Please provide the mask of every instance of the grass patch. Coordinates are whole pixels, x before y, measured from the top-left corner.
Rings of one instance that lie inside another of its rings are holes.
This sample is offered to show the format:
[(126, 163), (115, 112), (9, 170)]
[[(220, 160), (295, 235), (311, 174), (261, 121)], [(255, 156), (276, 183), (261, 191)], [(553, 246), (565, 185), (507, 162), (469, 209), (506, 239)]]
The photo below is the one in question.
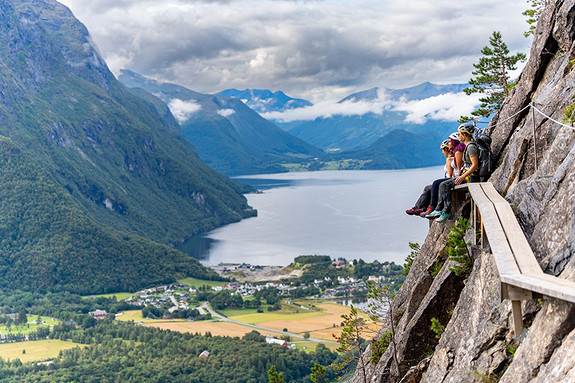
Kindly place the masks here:
[[(307, 352), (311, 352), (315, 351), (316, 348), (319, 343), (315, 342), (294, 342), (295, 345), (298, 350), (301, 350)], [(338, 348), (339, 344), (337, 343), (331, 343), (326, 342), (321, 344), (325, 345), (329, 350), (334, 351)]]
[[(12, 343), (0, 344), (0, 355), (3, 360), (10, 360), (19, 359), (23, 362), (30, 362), (41, 361), (49, 359), (56, 358), (61, 350), (69, 349), (81, 345), (76, 343), (58, 340), (40, 340), (34, 341)], [(22, 353), (24, 349), (26, 353)]]
[[(246, 315), (250, 315), (257, 314), (257, 309), (227, 309), (225, 310), (221, 310), (220, 313), (229, 318), (234, 317)], [(262, 308), (265, 312), (265, 308), (262, 307)]]
[(133, 321), (136, 323), (140, 322), (147, 323), (173, 322), (177, 322), (186, 321), (185, 319), (148, 319), (144, 318), (142, 314), (142, 310), (132, 310), (128, 311), (125, 311), (120, 314), (123, 314), (115, 317), (116, 320), (125, 322), (129, 321)]
[(81, 298), (86, 299), (107, 298), (111, 298), (115, 297), (117, 301), (120, 301), (130, 297), (133, 296), (133, 293), (125, 292), (120, 292), (118, 293), (105, 294), (93, 295), (84, 296)]
[(178, 280), (179, 285), (180, 284), (186, 284), (191, 287), (199, 288), (205, 285), (210, 286), (208, 287), (223, 286), (225, 285), (229, 282), (215, 281), (203, 280), (191, 277), (187, 278), (186, 278)]
[[(53, 326), (59, 324), (59, 321), (53, 318), (49, 317), (40, 317), (33, 315), (28, 315), (27, 320), (28, 320), (27, 324), (17, 326), (12, 324), (10, 327), (3, 325), (0, 326), (0, 334), (29, 334), (35, 332), (38, 328), (43, 327), (48, 327)], [(39, 319), (42, 323), (35, 323)], [(0, 358), (2, 355), (0, 352)]]
[(131, 321), (138, 322), (151, 323), (155, 321), (156, 320), (149, 319), (145, 319), (142, 314), (142, 310), (129, 310), (131, 311), (126, 311), (121, 314), (123, 315), (120, 315), (116, 316), (116, 320), (123, 321)]

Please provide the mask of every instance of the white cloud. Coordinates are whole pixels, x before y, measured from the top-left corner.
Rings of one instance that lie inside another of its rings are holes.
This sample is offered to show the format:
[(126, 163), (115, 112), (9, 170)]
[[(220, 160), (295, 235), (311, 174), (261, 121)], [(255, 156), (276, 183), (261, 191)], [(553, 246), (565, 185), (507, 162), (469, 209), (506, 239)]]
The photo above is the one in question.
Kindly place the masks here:
[(168, 105), (172, 113), (177, 120), (181, 123), (186, 122), (191, 116), (193, 114), (201, 110), (201, 105), (194, 100), (190, 101), (185, 101), (178, 99), (171, 99)]
[(423, 124), (430, 119), (435, 120), (456, 121), (463, 115), (469, 115), (479, 103), (478, 100), (480, 96), (476, 95), (469, 96), (462, 93), (449, 93), (420, 100), (408, 101), (404, 99), (396, 100), (390, 100), (381, 92), (376, 99), (370, 101), (358, 100), (349, 100), (341, 103), (327, 102), (322, 102), (309, 107), (294, 109), (281, 112), (273, 112), (262, 114), (264, 118), (281, 122), (308, 121), (318, 118), (328, 118), (334, 116), (359, 116), (371, 113), (379, 115), (386, 111), (406, 112), (405, 123)]
[(271, 112), (262, 114), (263, 118), (283, 122), (300, 121), (313, 120), (319, 117), (326, 118), (334, 116), (357, 116), (372, 113), (381, 115), (386, 107), (388, 110), (391, 104), (385, 100), (367, 101), (351, 101), (336, 103), (329, 101), (317, 103), (312, 106), (288, 110), (281, 112)]
[(343, 95), (374, 87), (404, 88), (428, 81), (439, 83), (461, 83), (469, 80), (473, 67), (493, 30), (500, 30), (511, 51), (528, 51), (529, 42), (521, 33), (528, 27), (521, 13), (526, 7), (525, 1), (471, 0), (463, 2), (448, 0), (429, 1), (425, 0), (353, 0), (353, 6), (346, 0), (302, 1), (280, 0), (163, 0), (61, 0), (85, 23), (109, 65), (116, 71), (122, 66), (147, 76), (179, 84), (200, 92), (209, 93), (231, 88), (281, 89), (292, 96), (318, 102), (331, 98), (335, 94)]
[(217, 113), (222, 116), (226, 118), (230, 116), (236, 112), (232, 109), (219, 109)]
[(408, 113), (405, 121), (417, 124), (423, 124), (429, 119), (437, 120), (454, 121), (458, 120), (461, 116), (470, 114), (479, 103), (480, 95), (475, 95), (469, 96), (463, 93), (449, 93), (421, 100), (417, 100), (409, 101), (401, 100), (394, 105), (393, 110), (405, 112)]

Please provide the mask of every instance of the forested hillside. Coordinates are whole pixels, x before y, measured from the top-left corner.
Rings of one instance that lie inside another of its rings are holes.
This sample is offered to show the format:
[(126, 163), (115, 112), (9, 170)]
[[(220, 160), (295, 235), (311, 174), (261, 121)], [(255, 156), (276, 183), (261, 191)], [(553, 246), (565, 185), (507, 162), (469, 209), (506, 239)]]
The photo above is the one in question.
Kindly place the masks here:
[(152, 105), (129, 92), (115, 79), (93, 46), (87, 31), (65, 7), (53, 0), (10, 0), (0, 3), (0, 129), (2, 153), (0, 217), (2, 236), (0, 243), (3, 285), (25, 289), (64, 289), (78, 291), (116, 291), (174, 279), (174, 273), (191, 275), (200, 265), (166, 246), (196, 233), (253, 215), (237, 184), (206, 166), (175, 125), (165, 124), (170, 118), (160, 115)]

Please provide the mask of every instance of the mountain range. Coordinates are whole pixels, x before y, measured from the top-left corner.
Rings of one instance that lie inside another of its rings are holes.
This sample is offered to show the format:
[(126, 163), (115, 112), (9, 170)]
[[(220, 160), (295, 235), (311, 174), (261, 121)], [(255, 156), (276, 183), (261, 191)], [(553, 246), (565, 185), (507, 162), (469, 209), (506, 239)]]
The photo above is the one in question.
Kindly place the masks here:
[(281, 91), (273, 92), (269, 90), (251, 89), (240, 90), (234, 89), (229, 89), (216, 93), (217, 96), (228, 97), (233, 97), (239, 99), (256, 112), (260, 114), (271, 112), (281, 112), (294, 109), (312, 106), (313, 104), (307, 100), (291, 98)]
[[(279, 164), (306, 161), (321, 155), (323, 151), (284, 131), (271, 122), (265, 119), (238, 98), (219, 95), (202, 94), (175, 84), (157, 82), (125, 69), (118, 78), (140, 96), (144, 91), (160, 99), (171, 108), (176, 115), (179, 109), (191, 108), (192, 112), (181, 114), (180, 123), (183, 134), (196, 148), (200, 157), (215, 170), (230, 175), (283, 172), (287, 170)], [(291, 102), (281, 91), (273, 94), (276, 107), (287, 108)], [(242, 95), (231, 91), (223, 93)], [(303, 101), (295, 104), (303, 105)]]
[(93, 45), (87, 30), (66, 7), (53, 0), (8, 0), (0, 3), (0, 194), (0, 288), (42, 291), (64, 290), (85, 293), (134, 290), (150, 285), (172, 281), (178, 276), (192, 275), (216, 277), (195, 260), (170, 247), (191, 235), (254, 215), (255, 211), (248, 206), (242, 187), (204, 164), (167, 110), (130, 92), (113, 76)]
[[(338, 115), (306, 121), (284, 122), (280, 119), (263, 119), (274, 112), (284, 112), (313, 107), (312, 103), (306, 100), (288, 97), (284, 92), (261, 89), (228, 89), (212, 95), (202, 94), (176, 84), (161, 83), (124, 69), (118, 78), (135, 93), (146, 99), (158, 98), (164, 103), (155, 102), (159, 112), (169, 114), (166, 105), (177, 115), (186, 105), (192, 109), (180, 121), (184, 136), (196, 147), (201, 158), (216, 170), (231, 175), (277, 172), (284, 172), (289, 167), (320, 170), (325, 168), (382, 169), (407, 168), (438, 165), (445, 161), (437, 146), (447, 135), (456, 129), (457, 123), (450, 124), (443, 121), (428, 119), (421, 125), (406, 121), (407, 113), (383, 107), (380, 112), (368, 112), (361, 115)], [(378, 103), (383, 96), (389, 102), (421, 100), (450, 93), (459, 93), (466, 86), (462, 84), (438, 85), (427, 82), (414, 87), (402, 89), (374, 88), (346, 96), (338, 103)]]
[[(279, 119), (269, 119), (283, 129), (307, 142), (323, 149), (327, 152), (321, 158), (323, 162), (352, 160), (356, 169), (386, 169), (409, 168), (443, 164), (444, 158), (438, 148), (441, 141), (456, 129), (458, 123), (429, 119), (420, 124), (406, 121), (407, 113), (383, 106), (382, 99), (386, 100), (387, 104), (423, 100), (451, 93), (461, 93), (466, 84), (439, 85), (426, 82), (413, 87), (402, 89), (375, 88), (352, 94), (340, 100), (339, 104), (349, 103), (353, 109), (354, 103), (381, 103), (380, 111), (346, 115), (342, 114), (316, 118), (308, 121), (296, 121), (286, 122)], [(280, 91), (274, 92), (258, 89), (248, 89), (241, 91), (233, 89), (220, 92), (218, 94), (236, 97), (265, 116), (278, 112), (292, 111), (313, 106), (309, 101), (291, 98)]]
[[(273, 121), (287, 131), (311, 144), (326, 150), (352, 151), (366, 148), (393, 130), (404, 130), (416, 134), (428, 134), (433, 131), (440, 138), (446, 136), (457, 127), (456, 121), (450, 124), (444, 121), (429, 119), (421, 124), (406, 121), (407, 113), (389, 108), (382, 107), (378, 113), (368, 112), (363, 114), (343, 115), (335, 115), (328, 117), (320, 117), (307, 121), (294, 121), (287, 123), (280, 121)], [(352, 94), (340, 100), (339, 104), (364, 102), (369, 103), (378, 102), (383, 98), (387, 104), (400, 101), (407, 101), (422, 100), (450, 93), (461, 93), (466, 84), (438, 85), (426, 82), (414, 87), (403, 89), (373, 88), (365, 91)]]

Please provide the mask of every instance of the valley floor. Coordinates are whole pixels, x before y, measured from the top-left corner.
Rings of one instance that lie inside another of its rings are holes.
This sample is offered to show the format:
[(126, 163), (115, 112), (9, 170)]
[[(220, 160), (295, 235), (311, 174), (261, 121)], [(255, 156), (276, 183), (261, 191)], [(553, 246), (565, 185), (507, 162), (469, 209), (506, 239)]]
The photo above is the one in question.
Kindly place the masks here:
[[(129, 320), (142, 321), (143, 326), (165, 329), (181, 332), (198, 333), (203, 335), (209, 333), (215, 336), (221, 336), (242, 337), (246, 334), (255, 330), (263, 335), (277, 337), (290, 337), (290, 343), (298, 345), (304, 344), (307, 348), (314, 348), (318, 343), (322, 343), (334, 351), (338, 344), (335, 340), (334, 335), (339, 336), (342, 329), (341, 324), (342, 320), (341, 315), (349, 313), (349, 307), (333, 303), (320, 303), (314, 302), (314, 310), (298, 312), (289, 309), (285, 309), (279, 312), (267, 313), (256, 313), (251, 310), (237, 310), (229, 311), (231, 315), (225, 316), (208, 309), (216, 320), (192, 322), (180, 319), (144, 321), (139, 311), (128, 312), (116, 318), (120, 320)], [(302, 304), (312, 306), (309, 300), (298, 300), (298, 305)], [(304, 339), (304, 334), (309, 332), (309, 339)], [(202, 307), (207, 309), (206, 304)]]

